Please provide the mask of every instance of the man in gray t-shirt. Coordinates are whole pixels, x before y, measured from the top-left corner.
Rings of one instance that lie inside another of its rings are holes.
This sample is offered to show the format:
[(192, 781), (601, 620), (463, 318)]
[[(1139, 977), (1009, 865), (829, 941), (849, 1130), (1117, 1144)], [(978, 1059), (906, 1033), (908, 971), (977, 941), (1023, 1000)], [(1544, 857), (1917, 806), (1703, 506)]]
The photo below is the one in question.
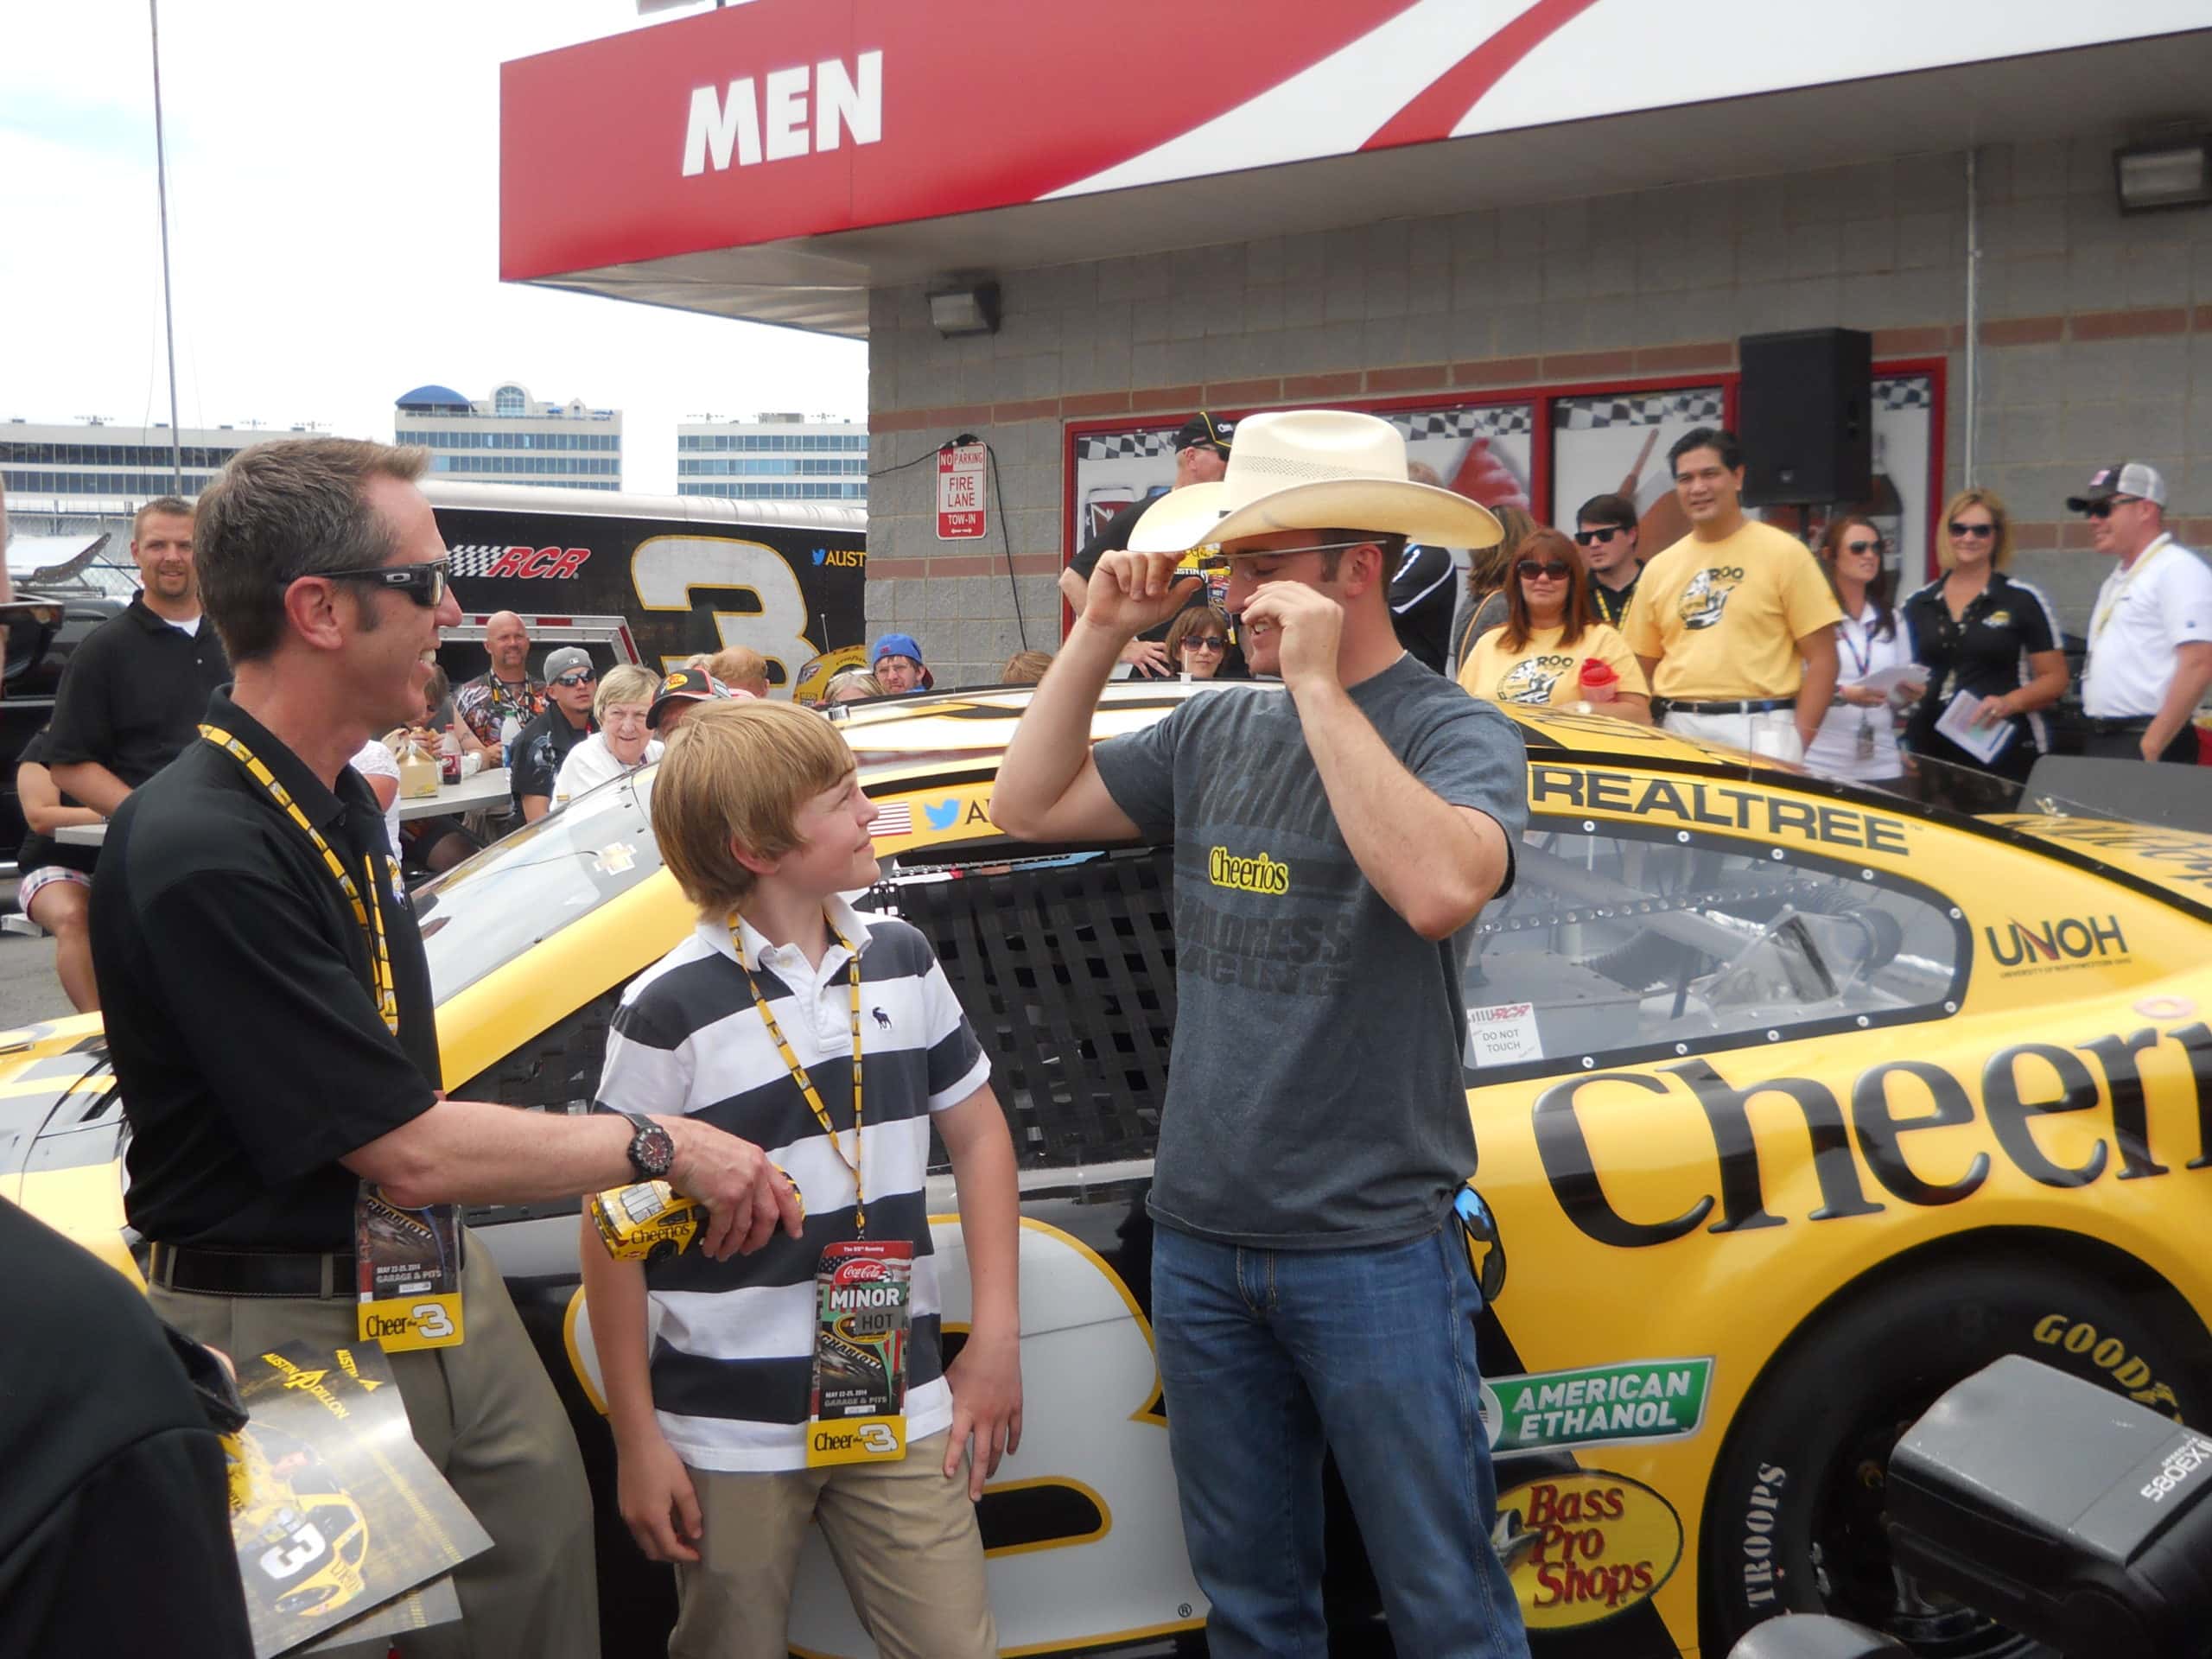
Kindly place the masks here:
[[(1002, 827), (1033, 841), (1172, 836), (1175, 843), (1179, 1015), (1153, 1191), (1154, 1324), (1185, 1533), (1217, 1657), (1324, 1652), (1320, 1474), (1324, 1443), (1336, 1453), (1401, 1651), (1492, 1659), (1527, 1653), (1513, 1592), (1491, 1545), (1495, 1491), (1476, 1399), (1475, 1319), (1482, 1304), (1449, 1204), (1476, 1159), (1460, 1069), (1468, 925), (1511, 880), (1513, 846), (1525, 819), (1525, 751), (1510, 721), (1405, 656), (1394, 634), (1387, 588), (1406, 537), (1479, 548), (1499, 537), (1490, 514), (1452, 492), (1407, 481), (1402, 440), (1389, 423), (1363, 414), (1304, 410), (1243, 422), (1224, 479), (1164, 497), (1093, 575), (1085, 609), (1020, 723), (995, 785), (992, 812)], [(1176, 559), (1194, 544), (1218, 545), (1254, 671), (1267, 681), (1198, 695), (1147, 730), (1090, 747), (1090, 716), (1122, 644), (1184, 602)]]

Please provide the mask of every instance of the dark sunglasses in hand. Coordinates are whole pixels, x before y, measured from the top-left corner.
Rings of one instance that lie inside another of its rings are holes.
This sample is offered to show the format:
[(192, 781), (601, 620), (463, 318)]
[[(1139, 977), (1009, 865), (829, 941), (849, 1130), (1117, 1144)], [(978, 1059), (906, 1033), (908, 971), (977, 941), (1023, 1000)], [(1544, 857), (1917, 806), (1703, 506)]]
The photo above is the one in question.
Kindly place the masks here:
[(1575, 531), (1573, 538), (1578, 544), (1586, 548), (1596, 544), (1608, 544), (1615, 537), (1629, 534), (1629, 528), (1623, 526), (1603, 526)]
[(1521, 560), (1516, 564), (1516, 573), (1523, 579), (1541, 576), (1554, 580), (1565, 580), (1570, 573), (1570, 566), (1564, 561), (1554, 560), (1540, 562), (1534, 560)]
[(308, 573), (328, 580), (359, 582), (404, 593), (414, 603), (425, 608), (435, 609), (442, 604), (447, 591), (450, 573), (449, 561), (442, 560), (365, 569)]

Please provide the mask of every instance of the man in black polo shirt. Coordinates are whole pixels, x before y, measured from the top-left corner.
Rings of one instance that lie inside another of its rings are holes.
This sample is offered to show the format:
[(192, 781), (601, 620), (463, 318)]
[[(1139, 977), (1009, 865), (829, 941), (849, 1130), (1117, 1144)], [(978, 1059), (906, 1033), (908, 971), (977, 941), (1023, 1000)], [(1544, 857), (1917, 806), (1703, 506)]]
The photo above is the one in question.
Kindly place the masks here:
[(510, 778), (512, 805), (524, 822), (535, 823), (550, 810), (561, 765), (570, 750), (597, 729), (592, 713), (598, 676), (587, 650), (569, 645), (550, 652), (545, 661), (548, 707), (521, 730), (513, 745)]
[(192, 507), (175, 497), (162, 497), (142, 507), (134, 518), (131, 550), (143, 584), (125, 612), (95, 628), (73, 652), (52, 716), (48, 763), (61, 791), (95, 810), (111, 816), (128, 794), (170, 762), (193, 739), (210, 693), (231, 677), (223, 645), (204, 621), (196, 577)]
[[(1200, 410), (1178, 429), (1173, 440), (1176, 465), (1173, 490), (1222, 480), (1234, 436), (1235, 423)], [(1158, 497), (1148, 494), (1122, 510), (1082, 546), (1059, 577), (1058, 586), (1074, 616), (1080, 618), (1087, 603), (1090, 581), (1104, 553), (1127, 548), (1131, 528)], [(1173, 678), (1180, 667), (1168, 662), (1165, 641), (1173, 619), (1146, 632), (1125, 645), (1120, 660), (1136, 678)], [(1249, 677), (1243, 652), (1232, 628), (1230, 643), (1217, 677), (1243, 679)], [(1203, 583), (1192, 592), (1187, 608), (1210, 602)]]
[[(149, 1243), (149, 1298), (162, 1318), (210, 1346), (250, 1354), (292, 1338), (334, 1347), (361, 1339), (353, 1242), (360, 1214), (412, 1211), (423, 1229), (447, 1225), (444, 1205), (554, 1200), (661, 1173), (715, 1214), (709, 1255), (760, 1246), (779, 1222), (798, 1236), (798, 1205), (758, 1149), (688, 1118), (561, 1117), (445, 1097), (429, 974), (418, 931), (372, 794), (346, 763), (367, 737), (419, 711), (442, 626), (459, 621), (434, 514), (416, 487), (424, 452), (320, 437), (261, 445), (236, 456), (201, 498), (197, 523), (205, 598), (237, 665), (236, 684), (211, 699), (204, 737), (124, 803), (106, 842), (90, 924), (111, 1055), (130, 1128), (127, 1215)], [(462, 1233), (456, 1250), (461, 1314), (383, 1340), (418, 1442), (493, 1536), (496, 1547), (454, 1573), (472, 1656), (586, 1656), (598, 1646), (590, 1497), (563, 1408), (490, 1256)]]

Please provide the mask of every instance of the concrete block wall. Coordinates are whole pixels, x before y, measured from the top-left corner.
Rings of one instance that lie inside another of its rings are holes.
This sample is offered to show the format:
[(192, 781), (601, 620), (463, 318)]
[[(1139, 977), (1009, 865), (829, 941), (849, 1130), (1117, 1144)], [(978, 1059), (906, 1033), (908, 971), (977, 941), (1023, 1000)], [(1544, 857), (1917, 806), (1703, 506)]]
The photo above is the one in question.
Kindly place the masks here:
[[(944, 340), (929, 325), (922, 285), (877, 290), (871, 302), (870, 461), (880, 470), (971, 430), (992, 443), (1007, 514), (982, 548), (934, 539), (934, 466), (926, 461), (872, 481), (869, 626), (916, 632), (945, 684), (992, 678), (1020, 639), (1051, 650), (1058, 639), (1067, 421), (1319, 404), (1352, 398), (1621, 381), (1733, 368), (1739, 334), (1834, 324), (1872, 330), (1878, 358), (1946, 357), (1946, 492), (1964, 483), (1966, 156), (1955, 152), (1778, 177), (1743, 179), (1431, 218), (999, 275), (1004, 315), (997, 335)], [(1990, 147), (1979, 153), (1982, 293), (1979, 480), (2005, 497), (2020, 527), (2018, 572), (2046, 584), (2071, 626), (2082, 626), (2104, 567), (2062, 503), (2095, 466), (2124, 454), (2152, 460), (2167, 474), (2177, 530), (2201, 547), (2212, 543), (2212, 210), (2120, 218), (2113, 196), (2110, 151), (2126, 135), (2094, 130), (2050, 143)]]

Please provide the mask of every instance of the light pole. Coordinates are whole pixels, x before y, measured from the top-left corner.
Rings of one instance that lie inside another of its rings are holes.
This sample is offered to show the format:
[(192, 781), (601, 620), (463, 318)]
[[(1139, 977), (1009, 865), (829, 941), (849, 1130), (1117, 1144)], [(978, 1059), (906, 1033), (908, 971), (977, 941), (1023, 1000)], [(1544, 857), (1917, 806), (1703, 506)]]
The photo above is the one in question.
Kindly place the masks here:
[(173, 311), (170, 285), (168, 231), (166, 206), (166, 169), (159, 60), (158, 0), (149, 0), (153, 66), (154, 110), (156, 134), (157, 192), (161, 238), (164, 327), (171, 419), (173, 493), (181, 498), (184, 493), (175, 359)]

